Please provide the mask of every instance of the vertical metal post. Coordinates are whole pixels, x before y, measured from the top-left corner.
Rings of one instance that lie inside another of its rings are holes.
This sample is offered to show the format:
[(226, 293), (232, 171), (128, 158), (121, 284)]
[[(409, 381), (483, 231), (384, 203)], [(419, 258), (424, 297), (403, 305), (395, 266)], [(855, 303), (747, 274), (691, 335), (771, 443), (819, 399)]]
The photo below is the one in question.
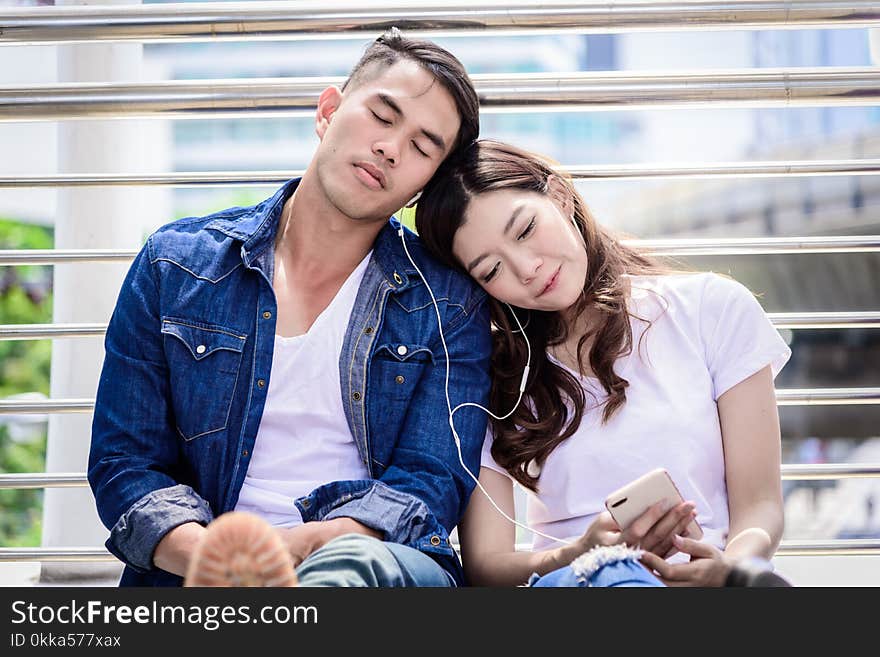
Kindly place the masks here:
[[(54, 246), (63, 249), (113, 248), (139, 248), (142, 242), (143, 198), (138, 188), (115, 187), (107, 188), (66, 188), (59, 191)], [(61, 173), (88, 172), (110, 173), (139, 170), (145, 145), (136, 121), (66, 121), (58, 126), (58, 165)], [(54, 323), (106, 321), (110, 317), (127, 265), (97, 264), (56, 265), (54, 272)], [(46, 489), (44, 500), (42, 546), (94, 546), (103, 544), (108, 533), (98, 519), (93, 496), (88, 489)], [(110, 82), (141, 80), (143, 46), (139, 43), (64, 45), (58, 48), (58, 73), (60, 82)], [(104, 354), (101, 340), (60, 340), (53, 341), (51, 372), (51, 398), (86, 398), (94, 396)], [(49, 415), (46, 472), (86, 470), (92, 416), (76, 414)], [(78, 582), (116, 577), (118, 565), (78, 563), (44, 563), (41, 578), (45, 582)], [(104, 4), (140, 4), (140, 0), (57, 0), (59, 5)]]

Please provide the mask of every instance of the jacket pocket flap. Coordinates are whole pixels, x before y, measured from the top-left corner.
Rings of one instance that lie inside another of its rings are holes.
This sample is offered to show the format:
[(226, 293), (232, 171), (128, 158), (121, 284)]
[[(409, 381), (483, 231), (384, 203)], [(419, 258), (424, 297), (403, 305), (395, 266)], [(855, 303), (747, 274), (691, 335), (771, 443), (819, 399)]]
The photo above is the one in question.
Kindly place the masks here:
[(185, 344), (196, 360), (200, 360), (218, 350), (227, 350), (241, 353), (247, 337), (220, 326), (191, 322), (168, 318), (163, 318), (161, 332), (168, 335), (173, 335)]
[(381, 357), (400, 362), (427, 362), (434, 363), (434, 357), (432, 351), (427, 347), (419, 345), (396, 343), (388, 343), (377, 346), (375, 355)]

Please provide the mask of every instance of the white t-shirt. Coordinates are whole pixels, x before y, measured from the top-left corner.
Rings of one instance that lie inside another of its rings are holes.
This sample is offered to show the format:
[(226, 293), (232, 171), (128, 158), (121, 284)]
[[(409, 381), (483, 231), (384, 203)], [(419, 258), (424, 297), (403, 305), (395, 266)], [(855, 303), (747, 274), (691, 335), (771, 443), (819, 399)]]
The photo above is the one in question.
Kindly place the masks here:
[[(569, 538), (582, 535), (597, 514), (604, 510), (604, 500), (610, 492), (655, 468), (666, 467), (684, 498), (695, 502), (705, 541), (722, 549), (726, 543), (729, 521), (721, 431), (716, 400), (727, 390), (770, 364), (774, 378), (792, 353), (753, 296), (742, 284), (716, 274), (696, 274), (631, 277), (632, 291), (629, 307), (631, 314), (651, 320), (653, 325), (632, 317), (633, 351), (616, 362), (613, 369), (630, 383), (625, 404), (603, 426), (601, 406), (596, 407), (590, 392), (600, 401), (607, 396), (595, 378), (578, 376), (587, 392), (587, 409), (577, 431), (552, 452), (543, 466), (538, 484), (539, 494), (528, 493), (527, 516), (529, 526), (554, 537)], [(482, 465), (504, 473), (490, 456), (491, 434), (483, 446)], [(539, 550), (554, 546), (554, 542), (535, 534), (533, 548)]]
[(352, 309), (371, 254), (372, 250), (350, 275), (331, 302), (317, 318), (306, 334), (292, 337), (275, 336), (272, 369), (266, 401), (251, 459), (235, 510), (258, 514), (275, 526), (291, 527), (304, 522), (293, 501), (330, 481), (367, 479), (369, 475), (356, 447), (344, 414), (339, 373), (340, 352)]

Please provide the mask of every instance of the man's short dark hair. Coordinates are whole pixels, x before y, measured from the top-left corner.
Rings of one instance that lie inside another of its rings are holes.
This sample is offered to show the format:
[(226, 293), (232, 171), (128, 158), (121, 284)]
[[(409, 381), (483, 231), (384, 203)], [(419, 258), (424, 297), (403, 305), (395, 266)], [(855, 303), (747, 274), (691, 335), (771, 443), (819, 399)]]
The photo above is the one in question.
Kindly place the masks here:
[(460, 117), (460, 125), (456, 139), (446, 159), (451, 159), (474, 142), (479, 134), (479, 101), (472, 83), (462, 63), (452, 54), (433, 42), (405, 37), (397, 28), (391, 28), (371, 44), (353, 68), (342, 88), (343, 92), (350, 87), (355, 87), (373, 78), (399, 61), (408, 60), (416, 62), (435, 77), (452, 96)]

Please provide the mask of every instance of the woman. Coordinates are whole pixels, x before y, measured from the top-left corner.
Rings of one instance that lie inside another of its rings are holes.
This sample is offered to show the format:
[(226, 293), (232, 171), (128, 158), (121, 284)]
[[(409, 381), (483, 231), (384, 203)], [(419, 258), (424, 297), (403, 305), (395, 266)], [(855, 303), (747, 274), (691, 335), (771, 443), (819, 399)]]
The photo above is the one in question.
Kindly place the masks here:
[[(494, 333), (492, 411), (500, 417), (516, 404), (528, 348), (510, 312), (515, 312), (531, 345), (531, 366), (521, 404), (505, 420), (492, 419), (478, 479), (484, 490), (511, 517), (514, 481), (529, 491), (528, 521), (536, 536), (531, 552), (515, 552), (515, 529), (478, 489), (459, 528), (465, 570), (474, 585), (515, 585), (540, 575), (539, 585), (567, 585), (596, 571), (595, 559), (571, 560), (594, 547), (621, 544), (642, 548), (641, 562), (668, 585), (719, 586), (726, 582), (734, 565), (748, 559), (771, 559), (783, 530), (780, 460), (780, 433), (773, 379), (791, 354), (753, 296), (736, 281), (709, 273), (676, 273), (616, 240), (595, 221), (570, 180), (555, 172), (548, 161), (509, 145), (483, 139), (463, 159), (436, 176), (417, 203), (416, 222), (421, 239), (438, 258), (469, 273), (493, 298)], [(669, 510), (654, 506), (629, 527), (619, 528), (602, 506), (606, 495), (657, 466), (666, 468), (687, 501)], [(695, 516), (705, 533), (700, 542), (678, 536)], [(622, 552), (624, 562), (640, 553)]]

